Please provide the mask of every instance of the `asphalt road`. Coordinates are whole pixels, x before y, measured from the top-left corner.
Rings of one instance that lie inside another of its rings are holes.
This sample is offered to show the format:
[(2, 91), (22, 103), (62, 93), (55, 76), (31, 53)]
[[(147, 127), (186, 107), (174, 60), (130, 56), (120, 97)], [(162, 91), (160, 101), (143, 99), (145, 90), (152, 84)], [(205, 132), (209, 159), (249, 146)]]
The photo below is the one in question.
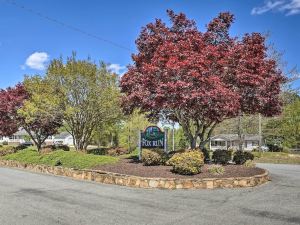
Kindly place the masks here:
[(67, 178), (33, 173), (14, 169), (0, 168), (0, 225), (48, 225), (52, 224), (85, 225), (95, 224), (108, 225), (116, 224), (125, 225), (150, 225), (155, 224), (166, 225), (170, 224), (183, 225), (207, 225), (211, 224), (246, 225), (263, 225), (268, 224), (273, 225), (300, 224), (300, 166), (292, 165), (259, 164), (271, 172), (272, 182), (254, 188), (205, 190), (147, 190), (77, 181)]

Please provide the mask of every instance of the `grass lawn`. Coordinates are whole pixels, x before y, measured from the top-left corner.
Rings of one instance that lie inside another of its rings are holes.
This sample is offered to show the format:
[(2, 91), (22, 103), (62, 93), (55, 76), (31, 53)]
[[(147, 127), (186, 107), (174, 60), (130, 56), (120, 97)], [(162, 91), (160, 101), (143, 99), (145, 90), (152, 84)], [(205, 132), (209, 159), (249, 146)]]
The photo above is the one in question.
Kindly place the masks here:
[(27, 148), (29, 149), (21, 150), (16, 153), (7, 155), (0, 158), (7, 160), (13, 160), (25, 163), (40, 164), (48, 165), (53, 166), (57, 165), (60, 161), (61, 166), (70, 168), (83, 169), (87, 169), (92, 168), (99, 165), (109, 164), (117, 162), (119, 159), (116, 157), (98, 155), (86, 154), (81, 152), (71, 151), (65, 151), (59, 150), (49, 153), (44, 154), (40, 154), (33, 148)]
[(270, 163), (287, 164), (300, 164), (300, 154), (295, 154), (280, 152), (253, 152), (253, 153), (255, 157), (254, 161), (258, 163)]

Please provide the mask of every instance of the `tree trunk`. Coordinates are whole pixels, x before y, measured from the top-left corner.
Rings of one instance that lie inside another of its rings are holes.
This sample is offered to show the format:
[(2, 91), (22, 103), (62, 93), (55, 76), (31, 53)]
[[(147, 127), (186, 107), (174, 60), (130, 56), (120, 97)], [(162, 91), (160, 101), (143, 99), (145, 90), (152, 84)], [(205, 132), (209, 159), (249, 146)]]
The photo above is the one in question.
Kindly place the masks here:
[(80, 140), (75, 140), (75, 144), (76, 142), (75, 147), (77, 151), (81, 151), (84, 150), (84, 145), (85, 145), (84, 141)]
[(190, 145), (191, 149), (195, 149), (196, 147), (197, 137), (190, 137)]
[(38, 152), (40, 152), (41, 148), (42, 148), (42, 144), (37, 142), (36, 144)]

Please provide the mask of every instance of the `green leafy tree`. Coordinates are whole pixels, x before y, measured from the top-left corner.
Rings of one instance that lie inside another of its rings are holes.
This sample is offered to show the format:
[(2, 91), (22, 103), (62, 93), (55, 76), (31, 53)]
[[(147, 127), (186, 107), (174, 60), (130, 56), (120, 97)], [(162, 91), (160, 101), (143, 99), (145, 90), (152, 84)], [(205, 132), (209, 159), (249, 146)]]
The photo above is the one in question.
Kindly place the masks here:
[(299, 99), (294, 102), (294, 103), (290, 104), (284, 108), (283, 114), (280, 123), (281, 133), (284, 138), (284, 144), (288, 147), (299, 147), (300, 145), (300, 101)]
[(189, 144), (189, 142), (185, 135), (184, 136), (184, 132), (182, 128), (183, 127), (179, 127), (179, 128), (175, 130), (175, 149), (184, 149), (188, 148)]
[(85, 60), (78, 60), (74, 54), (70, 57), (65, 62), (61, 59), (53, 60), (50, 64), (47, 72), (47, 76), (63, 94), (62, 100), (65, 111), (64, 122), (65, 120), (65, 127), (69, 133), (74, 137), (74, 145), (77, 150), (86, 150), (89, 143), (91, 143), (95, 130), (104, 124), (109, 123), (116, 117), (116, 113), (119, 109), (119, 90), (117, 84), (117, 75), (109, 73), (104, 63), (96, 64), (89, 59)]
[(61, 103), (61, 97), (59, 94), (59, 90), (53, 88), (53, 84), (46, 79), (39, 76), (33, 76), (31, 77), (27, 76), (24, 80), (24, 87), (27, 92), (29, 97), (25, 100), (22, 107), (18, 111), (18, 118), (20, 127), (26, 130), (30, 137), (34, 142), (39, 151), (42, 145), (48, 137), (57, 133), (59, 127), (61, 127), (63, 123), (64, 109)]
[(134, 110), (132, 114), (127, 116), (127, 117), (123, 122), (122, 127), (120, 130), (119, 138), (121, 146), (129, 149), (130, 151), (135, 149), (137, 147), (138, 141), (138, 133), (140, 130), (144, 130), (147, 126), (153, 125), (147, 118), (145, 114), (141, 114), (138, 110)]

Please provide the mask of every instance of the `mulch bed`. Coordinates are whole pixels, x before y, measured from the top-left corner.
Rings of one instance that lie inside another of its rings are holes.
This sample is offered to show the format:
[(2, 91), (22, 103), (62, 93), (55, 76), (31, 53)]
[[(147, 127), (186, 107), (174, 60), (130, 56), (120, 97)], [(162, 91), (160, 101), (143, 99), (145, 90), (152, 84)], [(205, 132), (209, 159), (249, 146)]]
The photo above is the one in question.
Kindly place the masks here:
[(137, 162), (136, 160), (130, 159), (121, 159), (118, 163), (114, 164), (103, 165), (95, 167), (94, 169), (102, 170), (104, 171), (117, 173), (138, 176), (143, 177), (174, 178), (217, 178), (240, 177), (248, 177), (261, 174), (265, 171), (260, 168), (254, 167), (256, 168), (250, 168), (240, 165), (228, 165), (224, 166), (225, 170), (224, 174), (220, 175), (213, 175), (208, 172), (208, 168), (212, 165), (205, 164), (202, 168), (202, 172), (200, 174), (188, 176), (176, 174), (171, 172), (172, 168), (171, 166), (145, 166), (141, 163)]

